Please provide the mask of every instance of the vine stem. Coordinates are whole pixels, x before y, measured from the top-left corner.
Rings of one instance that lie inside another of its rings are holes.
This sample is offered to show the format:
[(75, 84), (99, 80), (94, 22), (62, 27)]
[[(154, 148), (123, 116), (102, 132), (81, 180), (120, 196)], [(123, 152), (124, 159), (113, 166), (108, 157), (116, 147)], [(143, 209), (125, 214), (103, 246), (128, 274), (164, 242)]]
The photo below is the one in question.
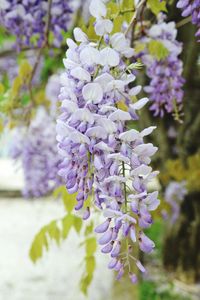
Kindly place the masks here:
[[(127, 193), (126, 187), (126, 183), (124, 183), (124, 191), (125, 207), (125, 211), (127, 214), (128, 208)], [(123, 176), (125, 179), (125, 164), (123, 161), (122, 164)], [(128, 239), (126, 239), (126, 250), (128, 254), (129, 246)], [(127, 262), (128, 260), (128, 255), (127, 257)], [(130, 270), (130, 265), (129, 268)]]
[(185, 25), (191, 21), (191, 16), (190, 16), (186, 18), (185, 18), (176, 24), (176, 28), (179, 28)]
[(38, 53), (35, 64), (34, 65), (32, 71), (30, 75), (28, 86), (30, 97), (32, 102), (34, 103), (34, 99), (32, 91), (32, 81), (38, 67), (43, 50), (44, 49), (48, 47), (49, 47), (49, 38), (50, 28), (51, 20), (51, 16), (52, 0), (48, 0), (47, 20), (46, 24), (45, 33), (44, 41), (41, 47), (40, 49), (39, 47)]
[(136, 24), (138, 16), (140, 12), (140, 8), (143, 7), (145, 7), (147, 0), (141, 0), (136, 7), (135, 11), (128, 27), (125, 32), (126, 37), (129, 32), (131, 28), (132, 26), (133, 28)]

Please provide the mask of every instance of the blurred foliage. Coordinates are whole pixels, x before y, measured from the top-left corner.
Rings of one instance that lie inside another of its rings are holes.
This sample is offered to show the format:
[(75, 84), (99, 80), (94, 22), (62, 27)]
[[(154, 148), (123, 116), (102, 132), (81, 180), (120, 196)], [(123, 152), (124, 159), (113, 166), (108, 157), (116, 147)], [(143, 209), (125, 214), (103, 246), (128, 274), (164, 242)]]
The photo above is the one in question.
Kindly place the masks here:
[(35, 262), (43, 256), (44, 249), (49, 250), (49, 241), (54, 240), (59, 245), (60, 241), (67, 238), (71, 229), (74, 228), (77, 233), (80, 233), (82, 226), (82, 219), (77, 216), (73, 215), (72, 212), (74, 206), (75, 200), (76, 195), (69, 195), (64, 187), (61, 186), (54, 191), (54, 197), (58, 197), (61, 196), (64, 205), (67, 213), (63, 218), (53, 221), (43, 227), (36, 235), (32, 243), (29, 254), (32, 261)]
[[(30, 258), (34, 263), (43, 256), (44, 252), (49, 250), (50, 242), (53, 241), (58, 245), (59, 245), (61, 241), (67, 238), (72, 228), (79, 234), (82, 228), (83, 223), (81, 218), (73, 214), (73, 209), (76, 202), (76, 194), (71, 195), (67, 193), (66, 189), (63, 185), (55, 190), (53, 194), (55, 198), (61, 197), (67, 214), (63, 218), (56, 220), (51, 221), (50, 223), (41, 228), (34, 238), (29, 253)], [(96, 239), (93, 235), (93, 222), (91, 222), (85, 229), (84, 235), (86, 239), (79, 245), (84, 246), (85, 250), (85, 256), (83, 260), (85, 265), (85, 269), (81, 278), (80, 284), (80, 288), (83, 293), (87, 294), (90, 284), (92, 280), (96, 265), (95, 254), (97, 248), (97, 244)], [(86, 205), (88, 205), (89, 200), (86, 200)]]
[(96, 238), (92, 235), (93, 231), (93, 222), (92, 222), (86, 227), (85, 234), (86, 238), (84, 242), (80, 245), (84, 245), (85, 249), (85, 255), (84, 260), (85, 266), (85, 270), (82, 276), (80, 283), (80, 288), (82, 292), (86, 295), (87, 295), (88, 289), (91, 283), (93, 278), (96, 265), (96, 260), (94, 255), (96, 251), (97, 247), (97, 245)]
[(163, 12), (167, 12), (166, 3), (166, 1), (154, 0), (147, 0), (147, 2), (153, 14), (158, 15), (158, 13), (162, 11)]
[(171, 289), (168, 285), (162, 288), (157, 286), (156, 285), (154, 282), (148, 281), (143, 281), (139, 286), (139, 300), (189, 300), (190, 298), (184, 296), (176, 293), (171, 291), (173, 290), (172, 289), (173, 285), (171, 285)]
[(151, 55), (157, 59), (157, 60), (161, 60), (166, 58), (169, 54), (169, 52), (167, 48), (165, 47), (164, 46), (160, 41), (152, 40), (148, 43), (147, 47), (150, 55)]
[(190, 156), (188, 156), (184, 162), (180, 159), (172, 160), (168, 160), (165, 165), (165, 170), (159, 175), (162, 183), (166, 186), (167, 184), (170, 180), (174, 180), (179, 182), (184, 180), (186, 181), (186, 185), (189, 192), (199, 191), (200, 189), (200, 153)]

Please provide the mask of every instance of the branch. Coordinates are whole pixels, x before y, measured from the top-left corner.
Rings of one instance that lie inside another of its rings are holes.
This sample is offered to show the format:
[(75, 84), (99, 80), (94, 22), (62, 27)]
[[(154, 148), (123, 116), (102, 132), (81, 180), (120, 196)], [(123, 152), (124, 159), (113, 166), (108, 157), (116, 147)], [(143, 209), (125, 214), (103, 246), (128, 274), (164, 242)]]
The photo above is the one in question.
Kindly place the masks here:
[(33, 103), (34, 103), (34, 101), (32, 91), (32, 81), (35, 74), (41, 58), (43, 50), (44, 49), (47, 47), (49, 47), (49, 37), (51, 21), (51, 14), (52, 0), (48, 0), (47, 20), (46, 25), (45, 31), (45, 35), (43, 45), (39, 49), (35, 64), (34, 65), (32, 71), (30, 75), (29, 84), (28, 82), (28, 87), (30, 95), (30, 97)]
[(182, 27), (183, 26), (190, 22), (191, 22), (191, 16), (190, 16), (186, 18), (185, 18), (176, 24), (176, 28)]
[(138, 17), (141, 11), (142, 10), (143, 10), (146, 5), (147, 0), (141, 0), (136, 7), (135, 12), (133, 15), (133, 16), (129, 25), (126, 31), (125, 30), (125, 34), (126, 36), (129, 32), (131, 28), (131, 27), (135, 27)]

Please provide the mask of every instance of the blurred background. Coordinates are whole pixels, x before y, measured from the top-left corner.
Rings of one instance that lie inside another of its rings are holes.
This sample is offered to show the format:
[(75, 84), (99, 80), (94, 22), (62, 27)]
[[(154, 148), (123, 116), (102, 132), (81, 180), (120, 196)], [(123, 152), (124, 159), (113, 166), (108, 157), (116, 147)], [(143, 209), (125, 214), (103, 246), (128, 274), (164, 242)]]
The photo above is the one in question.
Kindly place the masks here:
[[(56, 237), (57, 227), (53, 227), (47, 242), (48, 251), (42, 243), (46, 243), (38, 233), (47, 224), (52, 224), (53, 220), (65, 220), (65, 201), (59, 196), (59, 192), (53, 193), (55, 186), (42, 186), (46, 191), (45, 196), (41, 193), (38, 180), (29, 190), (26, 182), (30, 180), (24, 172), (24, 164), (31, 171), (29, 161), (24, 162), (22, 153), (26, 146), (21, 139), (24, 135), (21, 120), (29, 126), (29, 119), (35, 118), (34, 125), (30, 127), (29, 138), (29, 144), (43, 147), (37, 138), (45, 124), (52, 126), (48, 116), (55, 119), (54, 111), (58, 108), (55, 99), (59, 92), (59, 77), (62, 67), (62, 60), (67, 47), (61, 43), (57, 32), (56, 48), (53, 53), (51, 49), (37, 60), (38, 69), (33, 75), (32, 81), (37, 108), (43, 105), (48, 109), (48, 113), (40, 112), (38, 116), (34, 110), (34, 117), (29, 115), (30, 96), (25, 87), (20, 92), (20, 105), (10, 109), (10, 101), (4, 110), (0, 110), (1, 121), (0, 146), (0, 300), (101, 300), (105, 299), (116, 300), (196, 300), (200, 299), (200, 136), (200, 44), (196, 41), (194, 25), (189, 22), (181, 24), (182, 20), (180, 10), (176, 8), (177, 1), (169, 1), (167, 18), (166, 22), (174, 21), (179, 24), (177, 40), (184, 45), (180, 58), (183, 62), (183, 77), (185, 77), (182, 122), (178, 121), (170, 115), (154, 117), (149, 109), (143, 110), (139, 127), (143, 128), (155, 124), (157, 129), (151, 141), (160, 148), (153, 162), (154, 167), (161, 171), (158, 180), (153, 183), (153, 187), (159, 188), (161, 204), (154, 216), (154, 223), (151, 228), (147, 230), (148, 236), (155, 241), (156, 247), (155, 251), (147, 257), (138, 253), (140, 260), (145, 263), (148, 270), (144, 277), (140, 277), (138, 284), (132, 285), (126, 277), (119, 282), (115, 282), (113, 274), (107, 269), (108, 259), (97, 250), (95, 254), (96, 266), (93, 279), (86, 296), (80, 291), (80, 281), (84, 274), (85, 267), (84, 262), (85, 250), (82, 244), (87, 228), (87, 224), (80, 230), (78, 224), (64, 235), (63, 241)], [(6, 99), (10, 87), (10, 83), (19, 76), (26, 77), (30, 66), (35, 67), (35, 55), (32, 48), (19, 55), (18, 49), (13, 48), (13, 43), (21, 34), (11, 34), (4, 26), (0, 16), (0, 78), (4, 86), (0, 85), (1, 103)], [(74, 1), (73, 12), (73, 18), (69, 20), (69, 31), (64, 35), (64, 39), (72, 34), (72, 27), (80, 21), (88, 23), (88, 1)], [(144, 85), (148, 83), (149, 79), (142, 70), (138, 75), (138, 82)], [(39, 178), (42, 171), (42, 165), (40, 170), (31, 174), (35, 178)], [(49, 140), (54, 139), (48, 131), (43, 134)], [(35, 245), (40, 244), (37, 249), (30, 247), (37, 236)], [(152, 13), (147, 11), (145, 15), (146, 19), (152, 18)], [(0, 0), (0, 13), (3, 8), (4, 0)], [(38, 194), (31, 194), (38, 184)], [(51, 159), (55, 158), (55, 148), (51, 154)], [(30, 158), (32, 153), (29, 148), (27, 152)], [(39, 155), (34, 163), (42, 159)], [(137, 41), (133, 41), (133, 46), (137, 46)]]

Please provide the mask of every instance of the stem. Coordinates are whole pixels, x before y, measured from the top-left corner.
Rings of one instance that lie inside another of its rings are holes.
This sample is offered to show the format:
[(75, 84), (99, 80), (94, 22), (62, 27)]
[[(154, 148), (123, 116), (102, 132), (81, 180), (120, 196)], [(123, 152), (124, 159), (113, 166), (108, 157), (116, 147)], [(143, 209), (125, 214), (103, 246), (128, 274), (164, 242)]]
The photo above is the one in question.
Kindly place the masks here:
[[(124, 183), (124, 193), (125, 205), (125, 209), (127, 213), (127, 202), (128, 204), (127, 200), (127, 196), (126, 183)], [(122, 162), (122, 172), (124, 179), (125, 177), (125, 164), (126, 163)]]
[(128, 34), (130, 29), (132, 28), (130, 27), (135, 27), (137, 20), (138, 16), (140, 13), (140, 8), (143, 7), (141, 8), (145, 7), (147, 0), (141, 0), (138, 4), (136, 8), (135, 13), (134, 13), (130, 23), (126, 31), (125, 30), (125, 35), (127, 35)]
[(48, 0), (48, 4), (47, 19), (45, 31), (45, 37), (44, 42), (41, 48), (39, 49), (35, 64), (34, 65), (32, 71), (30, 75), (29, 84), (28, 82), (28, 87), (30, 95), (31, 100), (34, 104), (34, 100), (32, 90), (32, 81), (38, 67), (40, 60), (40, 59), (42, 55), (43, 49), (49, 46), (49, 37), (51, 21), (51, 14), (52, 0)]
[(176, 28), (179, 28), (185, 25), (190, 22), (191, 22), (191, 16), (190, 16), (186, 18), (185, 18), (176, 24)]

